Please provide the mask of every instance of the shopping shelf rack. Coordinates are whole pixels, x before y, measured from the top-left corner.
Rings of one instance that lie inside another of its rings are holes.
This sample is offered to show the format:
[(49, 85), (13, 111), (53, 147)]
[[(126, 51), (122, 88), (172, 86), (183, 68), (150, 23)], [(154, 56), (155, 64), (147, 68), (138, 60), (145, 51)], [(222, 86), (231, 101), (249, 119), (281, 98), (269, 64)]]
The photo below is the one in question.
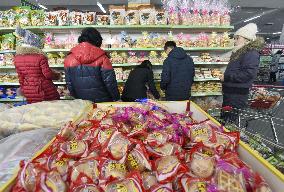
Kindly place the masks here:
[(209, 115), (220, 117), (222, 114), (227, 117), (225, 124), (228, 122), (232, 124), (241, 129), (242, 128), (248, 130), (249, 122), (257, 120), (257, 121), (269, 123), (271, 129), (275, 140), (276, 144), (280, 144), (277, 131), (275, 126), (284, 128), (284, 114), (282, 119), (274, 116), (279, 112), (280, 107), (284, 102), (284, 86), (262, 85), (254, 85), (250, 91), (252, 96), (256, 89), (263, 88), (271, 92), (275, 92), (279, 93), (280, 97), (278, 100), (273, 102), (265, 100), (256, 100), (251, 97), (249, 100), (249, 107), (244, 109), (238, 109), (228, 106), (221, 108), (217, 108), (208, 110)]

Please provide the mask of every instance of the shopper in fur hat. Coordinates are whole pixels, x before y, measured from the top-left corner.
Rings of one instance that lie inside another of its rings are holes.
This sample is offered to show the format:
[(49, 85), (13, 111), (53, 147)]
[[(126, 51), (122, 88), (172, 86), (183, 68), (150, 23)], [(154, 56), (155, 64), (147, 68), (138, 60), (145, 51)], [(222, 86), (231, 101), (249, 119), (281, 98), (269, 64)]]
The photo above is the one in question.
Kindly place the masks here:
[(42, 43), (40, 37), (33, 33), (27, 30), (17, 27), (15, 33), (17, 40), (16, 55), (14, 59), (14, 62), (18, 75), (21, 91), (26, 98), (28, 103), (32, 103), (51, 100), (56, 100), (60, 98), (56, 87), (51, 80), (56, 80), (60, 78), (60, 74), (53, 71), (49, 67), (47, 58), (41, 49)]
[[(235, 33), (234, 38), (235, 47), (233, 51), (228, 65), (224, 74), (225, 75), (220, 76), (220, 80), (224, 83), (222, 84), (223, 98), (223, 106), (230, 106), (234, 108), (241, 109), (247, 107), (248, 103), (249, 89), (251, 88), (254, 81), (257, 75), (260, 60), (260, 56), (259, 51), (263, 48), (264, 44), (264, 40), (260, 37), (256, 37), (257, 29), (257, 25), (253, 23), (249, 23), (249, 24), (241, 28)], [(237, 116), (234, 116), (232, 120), (234, 121)]]

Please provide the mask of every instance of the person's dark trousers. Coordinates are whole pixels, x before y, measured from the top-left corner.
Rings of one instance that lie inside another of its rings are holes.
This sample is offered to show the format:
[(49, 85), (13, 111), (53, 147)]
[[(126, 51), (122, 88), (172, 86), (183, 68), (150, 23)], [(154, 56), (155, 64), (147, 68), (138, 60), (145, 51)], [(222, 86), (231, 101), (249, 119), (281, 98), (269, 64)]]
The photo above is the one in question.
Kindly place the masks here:
[(270, 82), (276, 82), (276, 72), (270, 72)]
[(123, 97), (120, 99), (124, 102), (135, 102), (136, 99), (129, 98), (125, 97)]
[(230, 106), (234, 109), (230, 111), (225, 111), (223, 110), (221, 114), (221, 118), (224, 122), (237, 124), (240, 110), (242, 110), (248, 107), (248, 94), (233, 94), (223, 93), (223, 102), (222, 107)]

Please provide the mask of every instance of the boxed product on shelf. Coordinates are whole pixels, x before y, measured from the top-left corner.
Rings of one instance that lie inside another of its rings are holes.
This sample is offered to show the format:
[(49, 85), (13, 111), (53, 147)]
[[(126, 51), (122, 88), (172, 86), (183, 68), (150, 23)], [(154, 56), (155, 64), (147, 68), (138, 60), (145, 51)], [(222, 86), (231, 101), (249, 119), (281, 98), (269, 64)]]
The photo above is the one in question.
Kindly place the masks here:
[(45, 15), (43, 10), (31, 10), (31, 25), (34, 26), (44, 26)]
[(14, 54), (10, 53), (6, 53), (4, 54), (0, 54), (0, 66), (10, 66), (14, 65)]
[(110, 21), (110, 16), (105, 14), (97, 14), (96, 17), (96, 24), (99, 25), (109, 25)]
[(15, 45), (16, 37), (12, 34), (14, 33), (10, 33), (8, 34), (2, 35), (1, 46), (1, 50), (14, 50), (15, 48), (16, 43)]
[(110, 24), (113, 25), (121, 25), (125, 24), (126, 8), (124, 5), (120, 6), (109, 5), (111, 6), (109, 6), (110, 18)]
[[(268, 165), (261, 157), (251, 152), (247, 145), (239, 141), (239, 132), (228, 133), (213, 119), (192, 102), (174, 102), (154, 103), (145, 103), (133, 105), (129, 104), (109, 103), (96, 104), (95, 108), (86, 119), (66, 124), (52, 141), (30, 161), (22, 162), (17, 176), (2, 189), (6, 190), (11, 186), (15, 190), (21, 190), (29, 180), (29, 174), (38, 178), (39, 187), (34, 182), (30, 183), (29, 188), (45, 187), (56, 179), (56, 187), (61, 189), (74, 191), (84, 189), (90, 189), (98, 191), (108, 191), (117, 190), (118, 186), (128, 191), (161, 190), (175, 191), (196, 189), (202, 186), (206, 191), (212, 188), (216, 191), (232, 191), (237, 188), (237, 191), (248, 191), (253, 189), (257, 191), (281, 191), (283, 176)], [(44, 165), (48, 163), (47, 169), (42, 169), (37, 165)], [(37, 175), (45, 175), (45, 177), (37, 177)], [(70, 158), (73, 163), (70, 168)], [(148, 129), (144, 128), (146, 123)]]
[(139, 6), (140, 23), (140, 25), (154, 25), (155, 23), (155, 7), (151, 5), (143, 5)]
[(138, 25), (140, 24), (140, 20), (139, 9), (138, 7), (128, 7), (126, 12), (125, 23), (127, 25)]

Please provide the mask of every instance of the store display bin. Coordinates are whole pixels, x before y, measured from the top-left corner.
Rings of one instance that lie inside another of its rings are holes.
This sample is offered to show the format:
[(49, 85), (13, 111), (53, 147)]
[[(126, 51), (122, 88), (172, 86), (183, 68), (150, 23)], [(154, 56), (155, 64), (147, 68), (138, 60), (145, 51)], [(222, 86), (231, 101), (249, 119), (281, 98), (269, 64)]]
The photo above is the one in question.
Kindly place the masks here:
[[(280, 192), (284, 191), (284, 175), (259, 155), (247, 145), (241, 141), (238, 151), (241, 159), (249, 165), (256, 171), (260, 173), (266, 180), (273, 192)], [(186, 101), (175, 101), (171, 102), (161, 102), (162, 105), (166, 106), (169, 112), (182, 113), (189, 110), (193, 113), (193, 119), (200, 121), (204, 120), (209, 119), (216, 124), (221, 125), (217, 121), (206, 113), (201, 108), (191, 101), (190, 102)], [(0, 190), (0, 192), (8, 192), (11, 188), (15, 182), (18, 170), (15, 170), (15, 174), (12, 179), (3, 186)], [(111, 105), (114, 106), (128, 106), (132, 103), (101, 103), (94, 106), (99, 107), (106, 107)], [(44, 151), (49, 145), (52, 141), (41, 150), (34, 156), (36, 157)]]

